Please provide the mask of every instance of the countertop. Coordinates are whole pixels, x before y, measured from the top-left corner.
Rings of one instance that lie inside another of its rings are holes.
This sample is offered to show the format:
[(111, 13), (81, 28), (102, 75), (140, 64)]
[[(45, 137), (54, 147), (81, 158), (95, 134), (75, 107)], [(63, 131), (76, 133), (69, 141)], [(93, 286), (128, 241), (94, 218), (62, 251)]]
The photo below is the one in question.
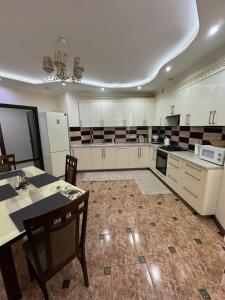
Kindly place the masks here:
[(89, 144), (73, 144), (72, 143), (71, 148), (85, 148), (100, 147), (104, 148), (105, 147), (121, 147), (140, 146), (150, 146), (150, 143), (141, 143), (135, 142), (132, 142), (128, 143), (105, 143), (93, 144), (95, 143)]
[[(201, 159), (191, 151), (167, 151), (163, 149), (160, 149), (163, 151), (186, 161), (194, 164), (200, 167), (204, 168), (208, 170), (223, 170), (224, 168), (224, 166), (220, 166), (203, 160)], [(150, 146), (157, 148), (158, 148), (162, 145), (158, 144), (151, 144), (150, 142)]]

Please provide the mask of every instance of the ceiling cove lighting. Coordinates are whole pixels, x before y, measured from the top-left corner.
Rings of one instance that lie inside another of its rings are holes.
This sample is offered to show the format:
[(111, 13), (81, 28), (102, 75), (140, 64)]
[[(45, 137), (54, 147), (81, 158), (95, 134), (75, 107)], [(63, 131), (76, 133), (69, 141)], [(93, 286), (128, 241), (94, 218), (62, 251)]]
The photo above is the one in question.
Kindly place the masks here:
[[(101, 81), (97, 81), (93, 79), (82, 79), (82, 84), (94, 86), (101, 88), (101, 87), (108, 88), (128, 88), (141, 86), (147, 84), (153, 80), (157, 75), (161, 68), (165, 66), (173, 59), (181, 53), (193, 42), (197, 35), (199, 31), (199, 20), (197, 6), (196, 1), (188, 1), (188, 4), (192, 13), (194, 20), (191, 24), (189, 30), (177, 44), (171, 49), (164, 53), (156, 63), (154, 67), (155, 68), (149, 67), (149, 72), (147, 76), (138, 80), (127, 82), (126, 83), (116, 82), (109, 83)], [(41, 78), (35, 78), (37, 79), (23, 77), (18, 74), (14, 74), (6, 73), (0, 71), (0, 77), (5, 77), (7, 78), (25, 82), (35, 84), (39, 84), (47, 82)], [(50, 72), (52, 68), (51, 65), (49, 70)], [(52, 61), (54, 65), (54, 61), (52, 60)]]
[(171, 70), (171, 66), (167, 66), (165, 70), (166, 72), (170, 72)]

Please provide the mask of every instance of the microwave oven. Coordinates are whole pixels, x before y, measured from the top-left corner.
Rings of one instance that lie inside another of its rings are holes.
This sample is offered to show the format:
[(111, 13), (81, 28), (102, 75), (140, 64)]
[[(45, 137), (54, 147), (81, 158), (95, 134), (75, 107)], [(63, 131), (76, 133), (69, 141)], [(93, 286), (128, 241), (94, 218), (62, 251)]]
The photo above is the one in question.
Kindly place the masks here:
[(225, 148), (218, 147), (207, 145), (202, 145), (200, 148), (200, 153), (199, 157), (204, 160), (218, 165), (224, 165), (225, 152)]

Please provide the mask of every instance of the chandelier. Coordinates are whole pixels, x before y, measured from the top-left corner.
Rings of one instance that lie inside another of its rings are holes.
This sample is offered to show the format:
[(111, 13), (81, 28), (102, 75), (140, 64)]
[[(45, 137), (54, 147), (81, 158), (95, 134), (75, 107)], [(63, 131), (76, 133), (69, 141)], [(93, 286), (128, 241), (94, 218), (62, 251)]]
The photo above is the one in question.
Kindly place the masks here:
[(67, 62), (68, 56), (64, 49), (67, 43), (67, 40), (63, 37), (62, 37), (58, 40), (61, 45), (61, 49), (55, 51), (54, 53), (54, 57), (52, 58), (48, 56), (44, 56), (43, 59), (43, 69), (45, 72), (47, 81), (49, 82), (66, 81), (76, 83), (80, 83), (82, 79), (84, 70), (80, 63), (80, 57), (75, 57), (74, 59), (73, 68), (73, 72), (67, 74)]

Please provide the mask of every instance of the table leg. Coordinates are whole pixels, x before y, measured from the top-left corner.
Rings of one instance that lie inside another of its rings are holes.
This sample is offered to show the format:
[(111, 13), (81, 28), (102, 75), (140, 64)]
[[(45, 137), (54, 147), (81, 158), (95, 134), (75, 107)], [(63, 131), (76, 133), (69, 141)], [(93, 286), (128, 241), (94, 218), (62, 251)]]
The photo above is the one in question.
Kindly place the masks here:
[(7, 296), (8, 300), (17, 300), (22, 298), (22, 294), (21, 294), (17, 278), (17, 276), (14, 261), (10, 245), (4, 245), (0, 247), (0, 264), (1, 272), (4, 283)]

